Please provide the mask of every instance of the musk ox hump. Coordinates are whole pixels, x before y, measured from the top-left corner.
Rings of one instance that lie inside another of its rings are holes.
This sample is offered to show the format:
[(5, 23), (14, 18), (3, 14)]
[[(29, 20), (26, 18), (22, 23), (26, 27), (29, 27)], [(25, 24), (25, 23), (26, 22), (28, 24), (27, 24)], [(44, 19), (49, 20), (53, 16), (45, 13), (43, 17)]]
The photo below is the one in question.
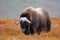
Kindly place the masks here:
[(28, 12), (34, 11), (36, 9), (32, 7), (28, 7), (26, 8), (22, 11), (23, 13)]
[(43, 15), (44, 15), (43, 12), (43, 11), (42, 7), (38, 7), (40, 8), (36, 8), (35, 10), (38, 14)]

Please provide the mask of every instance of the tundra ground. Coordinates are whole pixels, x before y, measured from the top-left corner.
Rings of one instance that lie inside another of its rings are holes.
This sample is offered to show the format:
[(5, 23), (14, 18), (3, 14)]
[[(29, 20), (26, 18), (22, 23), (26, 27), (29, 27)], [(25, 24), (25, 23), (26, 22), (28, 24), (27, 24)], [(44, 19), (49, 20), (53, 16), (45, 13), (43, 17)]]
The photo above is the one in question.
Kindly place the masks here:
[(21, 32), (20, 23), (19, 25), (19, 20), (6, 19), (0, 19), (0, 40), (60, 40), (60, 18), (52, 18), (51, 21), (52, 22), (51, 27), (51, 31), (47, 33), (45, 32), (41, 32), (41, 34), (39, 35), (36, 34), (32, 35), (25, 35), (25, 34)]

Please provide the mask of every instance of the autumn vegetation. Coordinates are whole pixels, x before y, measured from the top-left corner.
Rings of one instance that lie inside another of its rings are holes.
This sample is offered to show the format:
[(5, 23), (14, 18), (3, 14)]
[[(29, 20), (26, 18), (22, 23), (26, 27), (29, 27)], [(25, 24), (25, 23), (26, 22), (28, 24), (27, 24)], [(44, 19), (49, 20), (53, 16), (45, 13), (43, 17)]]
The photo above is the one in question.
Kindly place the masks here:
[(51, 18), (51, 23), (52, 21), (51, 27), (51, 31), (47, 33), (42, 31), (40, 35), (37, 35), (36, 33), (32, 35), (26, 35), (23, 33), (22, 32), (20, 27), (19, 20), (6, 19), (0, 19), (0, 40), (60, 40), (60, 18)]

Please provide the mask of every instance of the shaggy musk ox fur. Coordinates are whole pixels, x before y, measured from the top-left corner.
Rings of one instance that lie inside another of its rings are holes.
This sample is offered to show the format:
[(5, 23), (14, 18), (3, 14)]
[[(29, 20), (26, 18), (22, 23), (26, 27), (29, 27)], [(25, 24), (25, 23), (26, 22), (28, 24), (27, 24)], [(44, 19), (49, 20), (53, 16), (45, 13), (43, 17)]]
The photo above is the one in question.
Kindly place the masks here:
[[(45, 8), (42, 7), (39, 7), (39, 8), (33, 8), (33, 7), (29, 7), (23, 10), (21, 15), (20, 15), (20, 18), (22, 18), (22, 20), (24, 20), (24, 21), (20, 21), (21, 24), (21, 28), (25, 30), (23, 32), (28, 35), (29, 34), (37, 33), (40, 34), (41, 31), (46, 31), (46, 32), (49, 32), (51, 30), (51, 22), (48, 12)], [(24, 22), (27, 22), (24, 24)], [(29, 20), (29, 22), (27, 20)], [(22, 24), (21, 22), (23, 22)], [(22, 28), (22, 27), (24, 27), (24, 28)], [(23, 18), (26, 17), (26, 18)], [(26, 19), (28, 19), (26, 20)], [(21, 20), (21, 19), (20, 20)], [(29, 22), (30, 22), (30, 23)], [(22, 26), (23, 25), (23, 26)]]

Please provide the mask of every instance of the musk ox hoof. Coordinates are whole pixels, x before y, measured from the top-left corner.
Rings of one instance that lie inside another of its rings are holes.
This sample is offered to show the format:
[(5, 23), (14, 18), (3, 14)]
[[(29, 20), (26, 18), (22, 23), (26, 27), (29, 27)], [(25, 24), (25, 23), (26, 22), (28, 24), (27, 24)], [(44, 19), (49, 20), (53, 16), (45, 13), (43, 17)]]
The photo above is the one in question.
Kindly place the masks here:
[(24, 31), (25, 35), (29, 35), (30, 33), (25, 31), (25, 33)]

